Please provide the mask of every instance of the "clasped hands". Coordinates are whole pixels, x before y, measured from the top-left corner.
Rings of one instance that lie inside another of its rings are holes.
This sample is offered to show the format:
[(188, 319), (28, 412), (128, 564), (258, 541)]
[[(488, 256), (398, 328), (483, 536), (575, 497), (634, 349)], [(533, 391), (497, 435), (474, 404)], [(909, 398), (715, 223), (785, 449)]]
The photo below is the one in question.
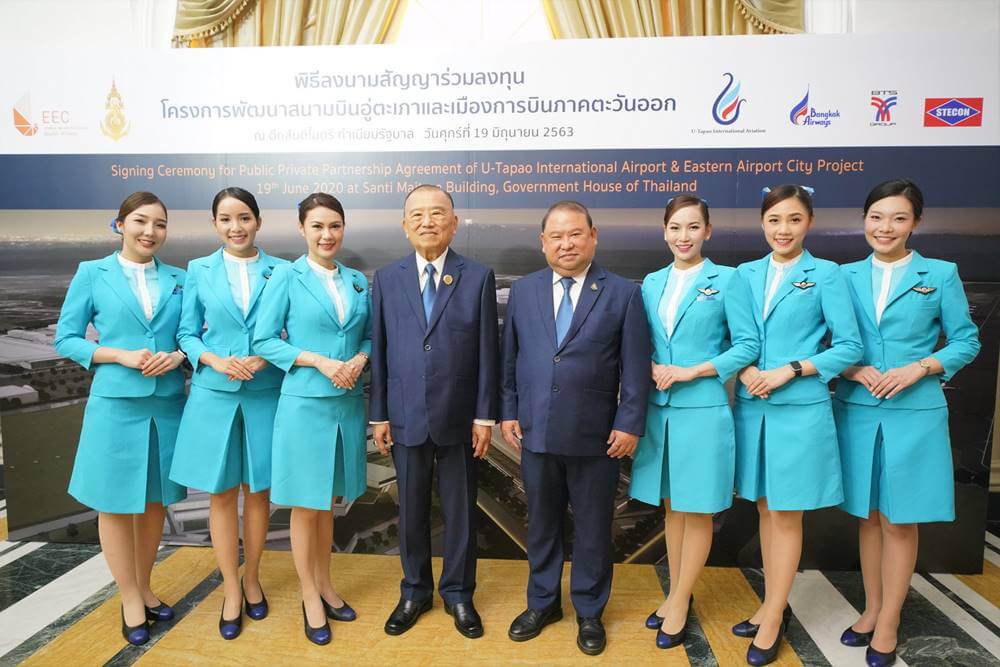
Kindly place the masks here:
[(891, 398), (903, 390), (917, 382), (928, 374), (928, 369), (916, 362), (903, 366), (891, 369), (883, 373), (873, 366), (853, 366), (841, 373), (844, 378), (860, 383), (876, 398), (881, 399)]
[(346, 390), (352, 389), (363, 371), (366, 363), (366, 356), (356, 355), (350, 359), (345, 361), (323, 357), (317, 360), (315, 367), (337, 387)]
[(239, 357), (235, 356), (223, 357), (217, 357), (209, 362), (210, 367), (221, 374), (226, 375), (230, 381), (238, 380), (247, 381), (252, 380), (255, 373), (263, 369), (268, 363), (261, 357), (254, 355), (255, 356)]
[(134, 369), (140, 370), (143, 376), (150, 377), (163, 375), (177, 368), (185, 358), (182, 352), (153, 352), (146, 348), (136, 350), (123, 350), (117, 353), (117, 362), (123, 366)]
[(748, 366), (739, 373), (739, 379), (744, 385), (749, 393), (753, 396), (766, 399), (771, 393), (785, 384), (795, 377), (795, 373), (790, 365), (785, 364), (777, 368), (769, 370), (761, 370), (755, 366)]

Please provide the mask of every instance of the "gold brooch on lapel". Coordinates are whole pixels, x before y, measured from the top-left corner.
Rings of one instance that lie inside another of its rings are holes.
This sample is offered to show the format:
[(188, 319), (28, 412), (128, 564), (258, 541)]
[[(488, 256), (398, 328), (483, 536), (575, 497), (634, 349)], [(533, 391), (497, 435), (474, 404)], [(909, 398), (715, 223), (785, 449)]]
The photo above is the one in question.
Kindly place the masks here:
[(596, 282), (594, 282), (590, 285), (590, 289), (593, 291), (597, 291), (598, 289)]
[(453, 282), (453, 277), (449, 274), (445, 274), (442, 278), (443, 283), (446, 285), (451, 285)]
[(812, 282), (804, 281), (797, 282), (793, 282), (792, 285), (797, 288), (801, 290), (806, 290), (815, 286), (816, 283)]
[(719, 290), (711, 288), (698, 288), (698, 292), (707, 297), (709, 297), (719, 293)]
[(923, 295), (927, 295), (937, 290), (935, 287), (925, 286), (915, 286), (911, 290)]

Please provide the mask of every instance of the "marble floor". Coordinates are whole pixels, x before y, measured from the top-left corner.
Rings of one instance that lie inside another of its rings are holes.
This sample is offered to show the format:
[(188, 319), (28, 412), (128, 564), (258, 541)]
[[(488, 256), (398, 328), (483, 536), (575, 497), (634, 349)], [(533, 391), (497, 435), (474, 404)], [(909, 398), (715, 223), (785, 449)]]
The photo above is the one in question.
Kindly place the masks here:
[[(357, 609), (360, 618), (352, 624), (333, 624), (334, 641), (326, 647), (313, 646), (304, 638), (295, 576), (289, 552), (267, 551), (263, 559), (263, 584), (271, 605), (271, 615), (261, 623), (244, 619), (244, 632), (236, 641), (224, 642), (215, 630), (223, 596), (211, 549), (200, 547), (163, 547), (154, 572), (153, 589), (177, 611), (175, 621), (154, 624), (151, 642), (139, 648), (125, 644), (119, 632), (119, 598), (97, 546), (0, 541), (0, 665), (219, 665), (305, 665), (351, 660), (361, 665), (491, 665), (662, 664), (743, 665), (747, 642), (730, 634), (729, 626), (753, 613), (764, 585), (759, 571), (730, 568), (707, 568), (697, 587), (685, 646), (664, 652), (654, 647), (654, 633), (642, 627), (643, 618), (661, 602), (667, 577), (664, 568), (647, 565), (616, 565), (613, 594), (604, 618), (609, 638), (608, 650), (598, 658), (585, 657), (575, 647), (575, 624), (570, 617), (549, 627), (534, 641), (517, 644), (507, 640), (506, 627), (524, 604), (525, 561), (480, 560), (476, 601), (487, 628), (485, 637), (468, 641), (456, 632), (439, 599), (413, 630), (398, 638), (385, 635), (381, 626), (397, 600), (400, 571), (396, 557), (334, 554), (331, 568), (340, 593)], [(897, 665), (1000, 665), (1000, 537), (987, 533), (983, 575), (916, 574), (904, 611)], [(858, 573), (806, 570), (798, 575), (790, 602), (794, 614), (777, 665), (864, 665), (864, 650), (841, 646), (839, 633), (855, 619), (864, 597)], [(0, 514), (0, 538), (6, 537), (6, 520)], [(569, 611), (568, 580), (564, 577), (564, 598)]]

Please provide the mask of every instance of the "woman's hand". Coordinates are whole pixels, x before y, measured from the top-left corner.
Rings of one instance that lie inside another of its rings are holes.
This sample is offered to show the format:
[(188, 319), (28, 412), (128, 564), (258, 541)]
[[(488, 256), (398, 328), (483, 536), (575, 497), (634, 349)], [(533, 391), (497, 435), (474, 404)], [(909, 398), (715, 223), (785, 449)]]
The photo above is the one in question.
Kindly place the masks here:
[(159, 352), (148, 358), (141, 368), (143, 376), (152, 377), (163, 375), (175, 369), (184, 361), (185, 357), (179, 350), (174, 352)]
[(873, 366), (851, 366), (841, 373), (842, 377), (848, 380), (862, 384), (870, 393), (883, 377), (883, 374)]
[(889, 399), (928, 375), (928, 370), (916, 362), (888, 370), (870, 390), (873, 396), (880, 399)]
[(139, 370), (142, 369), (147, 360), (154, 355), (150, 350), (145, 348), (137, 350), (121, 350), (116, 354), (116, 362), (125, 367)]
[(216, 357), (209, 362), (210, 367), (219, 373), (227, 376), (230, 381), (235, 380), (240, 380), (247, 381), (253, 379), (254, 372), (245, 362), (245, 360), (234, 356), (224, 357)]
[(346, 389), (352, 389), (355, 385), (357, 381), (364, 369), (367, 359), (364, 355), (358, 354), (349, 360), (344, 362), (334, 379), (334, 383), (339, 387)]
[(314, 367), (334, 384), (337, 385), (337, 376), (344, 362), (326, 357), (320, 357), (315, 360)]
[(677, 383), (689, 382), (698, 377), (697, 370), (693, 367), (685, 367), (673, 365), (654, 365), (653, 379), (656, 383), (656, 388), (661, 391), (665, 391)]

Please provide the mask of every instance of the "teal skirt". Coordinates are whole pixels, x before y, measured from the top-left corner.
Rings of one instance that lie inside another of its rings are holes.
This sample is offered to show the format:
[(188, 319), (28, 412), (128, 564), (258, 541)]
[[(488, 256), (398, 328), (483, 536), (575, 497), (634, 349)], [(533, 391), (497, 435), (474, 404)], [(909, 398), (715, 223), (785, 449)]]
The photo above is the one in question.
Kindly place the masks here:
[(271, 479), (271, 500), (276, 504), (322, 510), (330, 510), (334, 496), (343, 496), (348, 503), (362, 495), (367, 488), (366, 445), (366, 420), (363, 396), (319, 397), (304, 397), (281, 394), (278, 402), (274, 428)]
[(749, 400), (737, 397), (734, 406), (734, 418), (736, 429), (736, 493), (747, 500), (766, 498), (769, 509), (790, 511), (816, 509), (840, 504), (844, 499), (838, 443), (830, 399), (812, 404), (772, 404), (766, 399)]
[(69, 486), (69, 493), (82, 504), (100, 512), (119, 514), (139, 514), (145, 511), (147, 503), (171, 504), (186, 498), (186, 489), (168, 478), (177, 433), (185, 400), (183, 395), (128, 398), (113, 398), (91, 395), (87, 401), (80, 438)]
[(253, 493), (267, 490), (270, 485), (272, 438), (279, 393), (278, 388), (257, 390), (243, 388), (234, 392), (221, 391), (192, 385), (180, 424), (170, 476), (171, 480), (188, 487), (211, 493), (220, 493), (245, 483)]
[(840, 445), (844, 482), (845, 499), (840, 508), (855, 516), (867, 518), (872, 510), (877, 510), (893, 524), (954, 521), (955, 517), (954, 500), (954, 475), (946, 406), (924, 410), (893, 409), (842, 402), (834, 400), (834, 412)]
[(733, 416), (728, 405), (686, 408), (649, 404), (647, 414), (645, 434), (639, 441), (632, 468), (630, 494), (634, 498), (652, 505), (659, 505), (661, 499), (669, 499), (672, 510), (697, 513), (715, 513), (730, 507), (733, 499), (735, 444)]

